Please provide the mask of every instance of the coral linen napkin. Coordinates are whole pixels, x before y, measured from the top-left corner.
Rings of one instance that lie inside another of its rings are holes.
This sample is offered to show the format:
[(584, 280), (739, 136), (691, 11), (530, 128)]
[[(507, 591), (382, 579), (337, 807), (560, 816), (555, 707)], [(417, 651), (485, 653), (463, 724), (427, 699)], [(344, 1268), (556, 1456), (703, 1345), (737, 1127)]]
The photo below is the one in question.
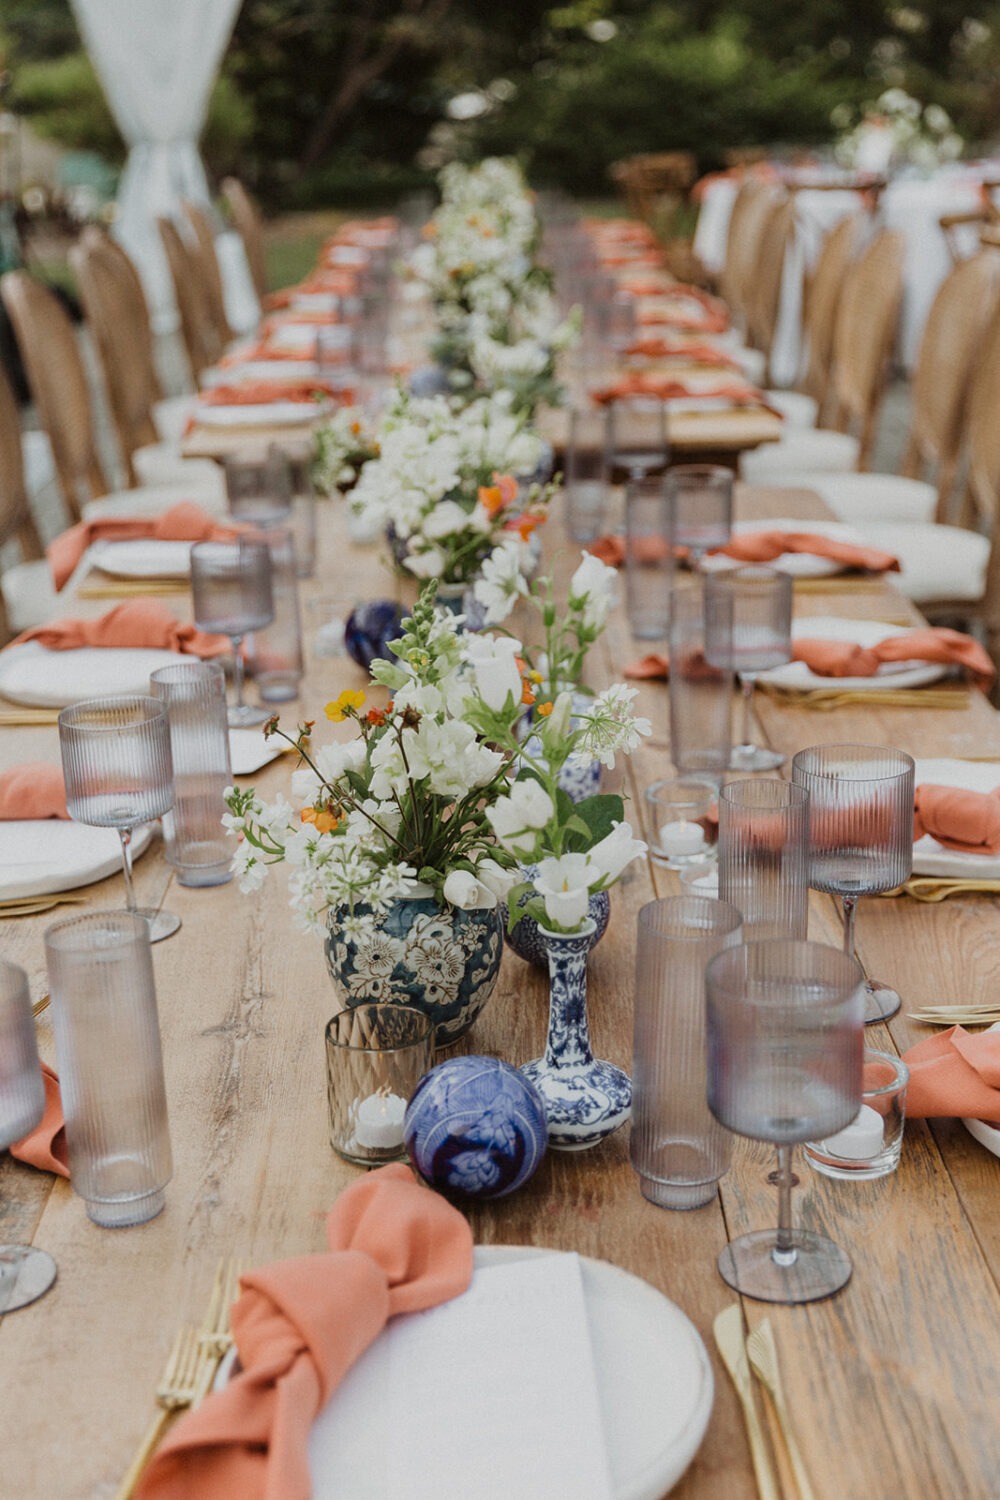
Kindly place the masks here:
[(110, 517), (81, 522), (70, 528), (52, 541), (46, 551), (56, 590), (62, 589), (91, 543), (99, 540), (116, 541), (148, 538), (165, 541), (233, 540), (239, 533), (236, 527), (217, 525), (214, 519), (193, 502), (183, 501), (154, 517), (116, 518)]
[(63, 1110), (57, 1074), (43, 1062), (41, 1068), (45, 1092), (45, 1104), (42, 1118), (38, 1125), (21, 1140), (12, 1144), (9, 1149), (13, 1157), (40, 1170), (51, 1172), (66, 1178), (70, 1177)]
[(636, 371), (625, 374), (611, 384), (589, 392), (593, 401), (602, 405), (621, 399), (638, 396), (661, 401), (682, 400), (708, 401), (725, 400), (734, 405), (752, 405), (767, 408), (763, 392), (747, 383), (733, 380), (710, 387), (696, 389), (668, 374)]
[(22, 633), (12, 644), (36, 640), (50, 650), (69, 650), (84, 647), (162, 649), (209, 659), (225, 655), (232, 649), (227, 636), (202, 633), (192, 624), (182, 624), (161, 600), (141, 598), (126, 601), (93, 620), (70, 618), (54, 621)]
[(725, 546), (713, 550), (713, 555), (727, 556), (745, 563), (770, 563), (784, 554), (803, 554), (831, 560), (847, 568), (875, 572), (900, 571), (900, 563), (894, 555), (882, 550), (808, 532), (790, 532), (777, 529), (736, 535)]
[(337, 393), (329, 383), (320, 379), (296, 382), (288, 382), (271, 379), (260, 379), (245, 382), (238, 385), (220, 385), (201, 393), (198, 399), (200, 407), (237, 407), (277, 403), (314, 404), (325, 398), (337, 397)]
[(13, 766), (0, 774), (0, 821), (59, 819), (69, 819), (63, 774), (60, 767), (46, 762), (30, 762)]
[(902, 1056), (911, 1072), (907, 1091), (906, 1114), (913, 1118), (968, 1117), (1000, 1123), (1000, 1032), (989, 1031), (973, 1035), (959, 1025), (920, 1041)]
[[(465, 1292), (472, 1276), (472, 1234), (466, 1219), (442, 1198), (417, 1183), (407, 1167), (393, 1163), (352, 1184), (335, 1203), (327, 1219), (328, 1252), (279, 1262), (241, 1276), (242, 1293), (232, 1311), (232, 1329), (243, 1371), (178, 1424), (157, 1451), (136, 1492), (137, 1500), (311, 1500), (307, 1442), (312, 1421), (350, 1367), (395, 1314), (422, 1310)], [(378, 1442), (378, 1414), (373, 1412), (372, 1441)]]
[(946, 848), (964, 853), (991, 855), (1000, 854), (1000, 790), (987, 793), (929, 783), (917, 785), (915, 793), (914, 839), (928, 834)]
[(827, 677), (865, 677), (875, 675), (881, 665), (892, 662), (915, 661), (961, 666), (969, 672), (978, 687), (988, 690), (996, 675), (996, 670), (985, 648), (968, 635), (951, 629), (927, 627), (887, 638), (870, 647), (863, 647), (853, 643), (797, 637), (793, 645), (793, 659), (804, 662), (816, 675)]

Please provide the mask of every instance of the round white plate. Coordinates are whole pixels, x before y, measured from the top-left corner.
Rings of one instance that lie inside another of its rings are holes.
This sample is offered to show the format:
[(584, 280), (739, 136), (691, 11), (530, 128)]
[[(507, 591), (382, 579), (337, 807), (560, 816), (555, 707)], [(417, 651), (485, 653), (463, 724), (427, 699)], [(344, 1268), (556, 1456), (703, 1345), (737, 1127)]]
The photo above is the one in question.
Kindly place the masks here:
[(285, 348), (292, 349), (315, 348), (318, 330), (335, 326), (332, 322), (328, 324), (324, 322), (297, 322), (291, 321), (281, 322), (276, 320), (268, 335), (268, 340), (271, 346), (278, 349)]
[[(93, 883), (122, 870), (121, 842), (117, 829), (96, 827), (58, 819), (0, 822), (0, 899), (14, 899), (73, 889)], [(144, 826), (135, 830), (132, 842), (133, 857), (138, 857), (149, 845), (152, 828)]]
[[(940, 878), (1000, 880), (1000, 855), (965, 853), (946, 848), (930, 835), (925, 835), (914, 842), (913, 874)], [(915, 759), (915, 785), (926, 783), (964, 788), (971, 791), (987, 793), (1000, 786), (1000, 762), (977, 762), (941, 758), (937, 759)]]
[(190, 573), (190, 561), (191, 541), (169, 541), (144, 538), (139, 539), (112, 541), (97, 541), (90, 549), (90, 561), (103, 572), (117, 577), (143, 579), (148, 578), (186, 579)]
[(197, 410), (197, 419), (203, 426), (307, 425), (316, 419), (328, 415), (331, 408), (329, 401), (309, 402), (279, 401), (262, 404), (231, 406), (200, 405)]
[[(1000, 1126), (974, 1118), (964, 1117), (962, 1123), (973, 1137), (989, 1151), (996, 1156), (1000, 1158)], [(986, 1029), (990, 1031), (1000, 1030), (1000, 1023), (995, 1023)]]
[[(806, 523), (792, 519), (784, 518), (765, 522), (736, 522), (732, 529), (734, 536), (770, 531), (780, 531), (800, 533), (807, 532), (848, 543), (861, 544), (862, 538), (854, 528), (840, 523), (811, 521)], [(804, 553), (784, 553), (768, 565), (795, 577), (814, 578), (834, 575), (845, 571), (844, 565), (831, 559)], [(718, 570), (735, 568), (744, 565), (737, 559), (718, 554), (703, 559), (702, 570)]]
[[(950, 670), (946, 665), (905, 661), (883, 664), (872, 677), (824, 677), (813, 673), (804, 663), (794, 661), (759, 674), (759, 680), (785, 688), (806, 691), (818, 688), (869, 691), (887, 687), (906, 688), (922, 686), (941, 679)], [(793, 638), (821, 639), (852, 642), (866, 647), (892, 636), (906, 634), (905, 628), (885, 622), (854, 620), (837, 617), (797, 618), (792, 627)]]
[(222, 385), (239, 385), (242, 381), (262, 379), (287, 380), (291, 383), (317, 377), (319, 373), (315, 360), (289, 359), (250, 360), (203, 373), (202, 383), (205, 388)]
[(61, 708), (88, 698), (110, 695), (148, 694), (150, 673), (162, 667), (172, 665), (183, 659), (173, 652), (139, 648), (97, 648), (89, 647), (52, 652), (34, 640), (9, 647), (0, 652), (0, 696), (25, 706)]
[[(707, 1351), (695, 1327), (679, 1308), (648, 1283), (607, 1262), (580, 1257), (599, 1399), (612, 1482), (612, 1500), (660, 1500), (681, 1478), (701, 1445), (713, 1405), (714, 1383)], [(324, 1442), (324, 1424), (335, 1425), (337, 1394), (315, 1421), (310, 1447), (314, 1500), (385, 1500), (372, 1459), (372, 1443), (377, 1443), (380, 1414), (374, 1412), (372, 1426), (337, 1427), (336, 1445)], [(475, 1249), (475, 1266), (487, 1267), (540, 1254), (559, 1254), (536, 1247), (493, 1246)], [(441, 1408), (441, 1445), (447, 1445), (447, 1424), (455, 1415), (446, 1401)], [(234, 1361), (229, 1356), (220, 1369), (220, 1380), (228, 1379)], [(315, 1467), (316, 1454), (324, 1453), (323, 1467)], [(350, 1370), (338, 1391), (351, 1381)]]

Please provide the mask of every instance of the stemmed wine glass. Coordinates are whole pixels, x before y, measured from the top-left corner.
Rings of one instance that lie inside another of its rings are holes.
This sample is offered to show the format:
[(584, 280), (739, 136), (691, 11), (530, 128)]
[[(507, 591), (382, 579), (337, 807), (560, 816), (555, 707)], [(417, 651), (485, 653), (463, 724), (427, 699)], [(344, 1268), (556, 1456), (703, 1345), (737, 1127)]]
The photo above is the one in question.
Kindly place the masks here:
[(784, 938), (746, 944), (719, 952), (706, 967), (708, 1104), (717, 1121), (738, 1134), (777, 1146), (778, 1228), (751, 1232), (730, 1242), (717, 1263), (723, 1279), (740, 1294), (775, 1303), (801, 1303), (828, 1296), (847, 1283), (852, 1269), (849, 1257), (824, 1235), (791, 1227), (792, 1145), (842, 1129), (856, 1117), (862, 1099), (863, 972), (856, 959), (826, 945)]
[[(843, 903), (845, 952), (854, 955), (856, 907), (859, 896), (893, 889), (909, 878), (912, 868), (915, 761), (904, 752), (882, 746), (835, 744), (808, 748), (793, 756), (792, 781), (808, 789), (810, 800), (810, 884), (814, 889), (839, 895)], [(900, 1009), (900, 996), (891, 986), (865, 979), (866, 1023), (887, 1020)]]
[(265, 453), (229, 456), (224, 461), (228, 509), (235, 519), (263, 525), (287, 519), (292, 505), (292, 475), (288, 457), (277, 445), (271, 444)]
[(720, 466), (691, 464), (673, 466), (666, 475), (667, 494), (670, 507), (671, 543), (676, 557), (677, 548), (687, 548), (691, 570), (698, 570), (705, 555), (711, 549), (725, 546), (731, 537), (733, 500), (733, 471)]
[(607, 408), (606, 445), (610, 468), (624, 474), (627, 479), (638, 480), (663, 471), (668, 463), (668, 446), (665, 403), (654, 399), (632, 398), (612, 401)]
[(58, 725), (68, 811), (74, 820), (93, 826), (117, 828), (120, 837), (127, 910), (146, 918), (151, 943), (175, 934), (182, 922), (173, 912), (137, 907), (132, 876), (131, 839), (136, 826), (162, 816), (173, 807), (175, 798), (167, 707), (163, 701), (148, 696), (130, 695), (85, 700), (60, 711)]
[(271, 711), (246, 704), (243, 699), (244, 665), (241, 648), (245, 634), (261, 629), (272, 621), (274, 614), (270, 550), (264, 541), (242, 536), (232, 542), (210, 541), (195, 544), (191, 550), (191, 576), (195, 621), (199, 629), (229, 635), (233, 645), (235, 703), (228, 708), (229, 726), (242, 727), (264, 723)]
[[(44, 1113), (45, 1093), (39, 1062), (27, 977), (22, 968), (0, 959), (0, 1151), (21, 1139), (38, 1125)], [(32, 1303), (50, 1289), (57, 1275), (56, 1263), (47, 1252), (25, 1244), (0, 1244), (0, 1316)]]
[(743, 708), (741, 743), (734, 747), (729, 768), (748, 773), (775, 769), (784, 763), (785, 755), (754, 744), (752, 724), (752, 700), (757, 673), (783, 664), (791, 660), (792, 576), (769, 567), (749, 566), (707, 574), (705, 586), (705, 655), (710, 665), (736, 671), (740, 678)]

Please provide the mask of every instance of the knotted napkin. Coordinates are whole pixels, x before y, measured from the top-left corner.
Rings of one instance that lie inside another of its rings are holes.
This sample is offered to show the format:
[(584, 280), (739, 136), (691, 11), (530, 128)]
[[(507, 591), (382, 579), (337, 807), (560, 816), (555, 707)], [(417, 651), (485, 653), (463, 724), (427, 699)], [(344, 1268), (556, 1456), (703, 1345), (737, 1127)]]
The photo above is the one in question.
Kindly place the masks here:
[(680, 361), (691, 364), (698, 364), (738, 371), (740, 367), (737, 361), (721, 349), (709, 344), (689, 341), (675, 342), (654, 335), (634, 340), (624, 351), (627, 356)]
[[(787, 553), (805, 554), (833, 560), (847, 568), (875, 572), (898, 571), (901, 565), (892, 554), (878, 549), (806, 532), (796, 533), (779, 530), (765, 530), (732, 537), (726, 546), (710, 549), (710, 555), (727, 556), (744, 563), (768, 563)], [(598, 538), (588, 546), (588, 550), (609, 566), (621, 566), (625, 555), (625, 542), (623, 537), (609, 535)]]
[(1000, 1032), (969, 1033), (960, 1025), (924, 1039), (902, 1056), (910, 1070), (905, 1113), (912, 1118), (969, 1117), (1000, 1123)]
[[(472, 1234), (466, 1219), (442, 1198), (419, 1184), (406, 1167), (396, 1163), (371, 1173), (344, 1191), (326, 1220), (329, 1252), (279, 1262), (241, 1277), (242, 1294), (232, 1310), (232, 1330), (243, 1371), (178, 1424), (160, 1447), (138, 1488), (136, 1500), (311, 1500), (306, 1444), (312, 1422), (344, 1375), (394, 1314), (423, 1310), (461, 1294), (472, 1276)], [(373, 1413), (372, 1440), (378, 1442), (378, 1414)]]
[(237, 528), (219, 524), (194, 502), (182, 501), (155, 517), (116, 518), (108, 517), (78, 523), (53, 540), (46, 550), (56, 591), (62, 589), (80, 561), (89, 545), (98, 540), (117, 541), (149, 538), (164, 541), (179, 541), (232, 540), (239, 534)]
[(235, 385), (220, 385), (201, 393), (198, 399), (201, 407), (237, 407), (284, 402), (308, 404), (336, 396), (335, 390), (328, 382), (318, 379), (294, 382), (270, 379), (248, 381)]
[(60, 767), (46, 762), (30, 762), (13, 766), (0, 774), (0, 821), (62, 819), (69, 819), (63, 774)]
[(43, 1062), (41, 1068), (45, 1094), (45, 1104), (42, 1119), (36, 1127), (19, 1141), (12, 1144), (9, 1149), (12, 1156), (29, 1165), (67, 1178), (70, 1176), (63, 1110), (57, 1074)]
[(927, 834), (949, 849), (964, 853), (995, 855), (1000, 853), (1000, 789), (985, 793), (928, 783), (916, 787), (914, 833), (915, 839)]
[(763, 392), (747, 383), (735, 380), (723, 381), (711, 387), (695, 388), (669, 374), (646, 371), (632, 371), (624, 374), (609, 385), (590, 391), (591, 400), (604, 406), (616, 400), (638, 397), (662, 401), (683, 399), (701, 401), (725, 400), (734, 405), (751, 405), (765, 408), (767, 404)]
[(13, 644), (36, 640), (48, 649), (59, 651), (85, 647), (162, 649), (209, 659), (225, 655), (232, 650), (227, 636), (202, 633), (192, 624), (182, 624), (161, 600), (139, 597), (121, 603), (97, 618), (89, 620), (70, 618), (53, 621), (22, 633)]
[(961, 666), (971, 675), (976, 685), (986, 691), (996, 677), (996, 669), (984, 647), (968, 635), (951, 629), (927, 627), (887, 638), (868, 648), (854, 643), (806, 638), (798, 638), (793, 644), (793, 659), (802, 661), (817, 675), (827, 677), (873, 677), (881, 665), (892, 662), (916, 661)]

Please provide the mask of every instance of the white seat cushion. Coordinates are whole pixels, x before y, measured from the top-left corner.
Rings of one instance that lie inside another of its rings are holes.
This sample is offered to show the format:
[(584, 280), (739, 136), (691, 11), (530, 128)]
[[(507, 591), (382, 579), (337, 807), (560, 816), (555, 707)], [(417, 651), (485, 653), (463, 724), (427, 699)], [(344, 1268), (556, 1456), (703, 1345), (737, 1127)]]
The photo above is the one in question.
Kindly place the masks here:
[(176, 484), (167, 486), (140, 486), (127, 490), (118, 491), (88, 502), (82, 508), (83, 518), (88, 521), (103, 516), (146, 516), (159, 514), (181, 501), (193, 501), (211, 515), (225, 516), (227, 510), (225, 494), (193, 493), (189, 485)]
[(0, 581), (10, 626), (15, 634), (41, 624), (53, 616), (58, 603), (47, 559), (39, 559), (12, 565), (4, 570)]
[(743, 347), (726, 349), (726, 352), (737, 361), (745, 378), (753, 385), (760, 386), (766, 377), (767, 362), (766, 357), (762, 351)]
[(838, 520), (852, 524), (870, 522), (897, 521), (918, 523), (931, 522), (938, 498), (934, 486), (922, 481), (889, 474), (859, 473), (832, 474), (827, 472), (802, 471), (788, 473), (782, 478), (781, 487), (812, 490), (821, 496)]
[(801, 430), (792, 429), (783, 435), (779, 442), (767, 444), (743, 454), (740, 460), (740, 475), (746, 482), (759, 484), (786, 483), (786, 473), (808, 470), (828, 472), (848, 472), (856, 470), (859, 453), (858, 441), (850, 435), (823, 429)]
[(893, 553), (901, 563), (902, 573), (889, 575), (891, 582), (907, 597), (918, 605), (940, 600), (953, 600), (971, 603), (979, 602), (984, 593), (991, 545), (988, 538), (963, 528), (931, 524), (897, 523), (867, 523), (858, 527), (864, 541)]
[(781, 414), (789, 430), (797, 431), (801, 430), (810, 431), (815, 429), (818, 412), (818, 405), (814, 398), (799, 392), (784, 390), (767, 390), (766, 395), (768, 403)]
[(37, 496), (56, 480), (56, 476), (51, 447), (47, 432), (34, 430), (22, 433), (22, 459), (26, 489), (29, 497)]
[(143, 486), (186, 484), (191, 488), (192, 498), (203, 493), (225, 495), (224, 474), (220, 466), (208, 459), (186, 459), (181, 456), (175, 444), (166, 442), (141, 446), (133, 452), (132, 459), (138, 483)]
[(152, 414), (154, 424), (162, 440), (178, 444), (183, 436), (188, 421), (193, 413), (197, 398), (192, 394), (163, 399), (154, 404)]

